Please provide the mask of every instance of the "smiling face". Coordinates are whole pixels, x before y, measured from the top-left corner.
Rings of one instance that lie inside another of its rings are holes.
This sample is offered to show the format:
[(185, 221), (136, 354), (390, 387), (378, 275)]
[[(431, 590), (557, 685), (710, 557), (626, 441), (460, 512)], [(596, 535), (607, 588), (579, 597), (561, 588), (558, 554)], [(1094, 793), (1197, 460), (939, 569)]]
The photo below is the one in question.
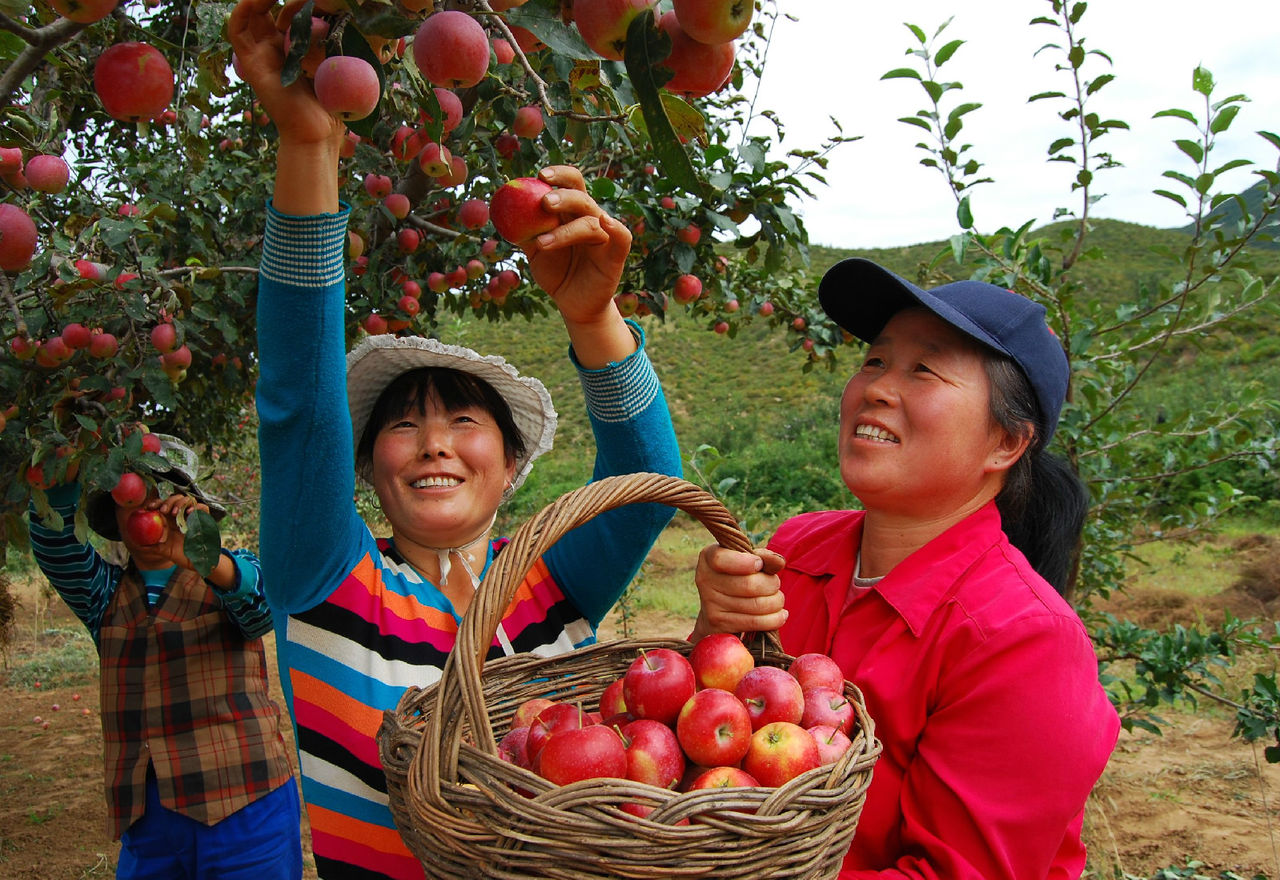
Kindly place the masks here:
[(990, 384), (984, 367), (985, 351), (976, 343), (924, 309), (906, 309), (894, 315), (867, 351), (861, 369), (849, 380), (842, 397), (839, 442), (840, 469), (844, 482), (868, 510), (916, 519), (947, 519), (970, 512), (990, 500), (999, 491), (1005, 471), (1025, 448), (1025, 441), (1012, 439), (990, 416)]
[(371, 481), (401, 552), (411, 558), (414, 546), (431, 548), (460, 546), (485, 534), (501, 501), (504, 490), (515, 474), (516, 460), (504, 429), (513, 430), (509, 420), (495, 413), (495, 402), (482, 396), (462, 394), (457, 384), (418, 383), (391, 389), (393, 407), (376, 406), (368, 430), (373, 431), (369, 457)]

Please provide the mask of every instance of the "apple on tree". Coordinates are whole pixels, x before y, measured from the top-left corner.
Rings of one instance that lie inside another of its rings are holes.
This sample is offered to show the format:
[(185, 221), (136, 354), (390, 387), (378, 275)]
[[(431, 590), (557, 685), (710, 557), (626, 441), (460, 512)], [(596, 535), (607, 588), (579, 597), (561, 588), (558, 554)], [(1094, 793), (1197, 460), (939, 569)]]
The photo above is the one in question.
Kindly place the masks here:
[(508, 242), (519, 243), (560, 226), (560, 218), (542, 205), (543, 196), (551, 190), (550, 185), (536, 178), (522, 177), (511, 180), (499, 187), (490, 199), (489, 208), (489, 217), (498, 233)]
[(324, 59), (317, 67), (313, 83), (317, 101), (330, 113), (343, 121), (354, 121), (366, 118), (373, 112), (379, 102), (381, 85), (377, 73), (368, 61), (354, 56), (331, 56)]
[(486, 75), (490, 57), (490, 46), (487, 34), (477, 20), (465, 12), (457, 10), (442, 10), (427, 17), (417, 29), (413, 41), (414, 59), (423, 76), (434, 85), (450, 88), (466, 88), (476, 85)]
[(572, 10), (574, 22), (583, 40), (592, 51), (604, 58), (616, 61), (623, 61), (628, 27), (640, 12), (655, 5), (655, 0), (584, 0), (575, 3)]
[(143, 42), (122, 42), (110, 46), (99, 56), (94, 69), (94, 82), (95, 90), (104, 109), (113, 118), (134, 122), (155, 119), (172, 101), (175, 87), (173, 71), (164, 55), (155, 47)]
[(673, 0), (673, 11), (683, 30), (693, 40), (706, 44), (714, 44), (728, 42), (736, 39), (744, 33), (751, 22), (755, 4), (753, 0)]
[(167, 530), (166, 518), (158, 511), (140, 508), (136, 508), (130, 512), (126, 520), (124, 530), (124, 536), (127, 542), (140, 547), (152, 546), (160, 543), (164, 540)]
[(36, 226), (27, 213), (15, 205), (0, 202), (0, 270), (8, 272), (20, 271), (29, 265), (36, 251), (37, 237)]

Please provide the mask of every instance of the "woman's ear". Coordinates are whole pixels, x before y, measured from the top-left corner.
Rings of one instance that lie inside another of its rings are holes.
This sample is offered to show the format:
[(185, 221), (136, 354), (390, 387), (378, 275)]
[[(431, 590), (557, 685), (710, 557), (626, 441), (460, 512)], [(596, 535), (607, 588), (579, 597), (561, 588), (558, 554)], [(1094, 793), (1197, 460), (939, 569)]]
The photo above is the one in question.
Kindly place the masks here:
[(1000, 439), (990, 456), (984, 468), (984, 473), (1007, 472), (1026, 452), (1034, 438), (1034, 427), (1028, 424), (1025, 430), (1015, 434), (1003, 429), (999, 429)]

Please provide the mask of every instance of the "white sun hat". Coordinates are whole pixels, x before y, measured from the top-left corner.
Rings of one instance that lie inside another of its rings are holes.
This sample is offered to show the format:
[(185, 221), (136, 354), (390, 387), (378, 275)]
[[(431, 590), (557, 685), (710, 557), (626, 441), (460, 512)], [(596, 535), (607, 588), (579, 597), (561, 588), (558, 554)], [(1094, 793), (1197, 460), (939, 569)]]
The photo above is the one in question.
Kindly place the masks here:
[[(508, 405), (514, 422), (524, 442), (526, 452), (517, 459), (516, 470), (509, 493), (520, 486), (527, 476), (535, 459), (551, 449), (558, 419), (548, 391), (539, 380), (522, 375), (502, 357), (481, 355), (470, 349), (423, 337), (397, 337), (387, 334), (368, 336), (347, 355), (347, 388), (355, 445), (358, 450), (370, 415), (378, 398), (397, 377), (409, 371), (425, 367), (454, 369), (475, 376), (490, 384)], [(364, 480), (368, 474), (359, 473)]]

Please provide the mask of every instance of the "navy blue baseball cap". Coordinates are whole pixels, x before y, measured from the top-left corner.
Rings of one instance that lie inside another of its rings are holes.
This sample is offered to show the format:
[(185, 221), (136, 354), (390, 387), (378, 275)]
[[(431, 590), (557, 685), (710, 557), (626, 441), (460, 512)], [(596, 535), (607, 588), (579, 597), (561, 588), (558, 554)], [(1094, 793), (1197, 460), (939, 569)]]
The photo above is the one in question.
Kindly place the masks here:
[(986, 346), (1012, 359), (1030, 381), (1044, 420), (1047, 442), (1053, 436), (1068, 387), (1070, 367), (1061, 343), (1045, 322), (1046, 308), (1030, 299), (994, 284), (971, 280), (955, 281), (926, 291), (867, 259), (853, 258), (838, 262), (825, 273), (819, 285), (819, 301), (828, 317), (863, 342), (873, 342), (893, 315), (907, 307), (923, 307), (954, 328)]

